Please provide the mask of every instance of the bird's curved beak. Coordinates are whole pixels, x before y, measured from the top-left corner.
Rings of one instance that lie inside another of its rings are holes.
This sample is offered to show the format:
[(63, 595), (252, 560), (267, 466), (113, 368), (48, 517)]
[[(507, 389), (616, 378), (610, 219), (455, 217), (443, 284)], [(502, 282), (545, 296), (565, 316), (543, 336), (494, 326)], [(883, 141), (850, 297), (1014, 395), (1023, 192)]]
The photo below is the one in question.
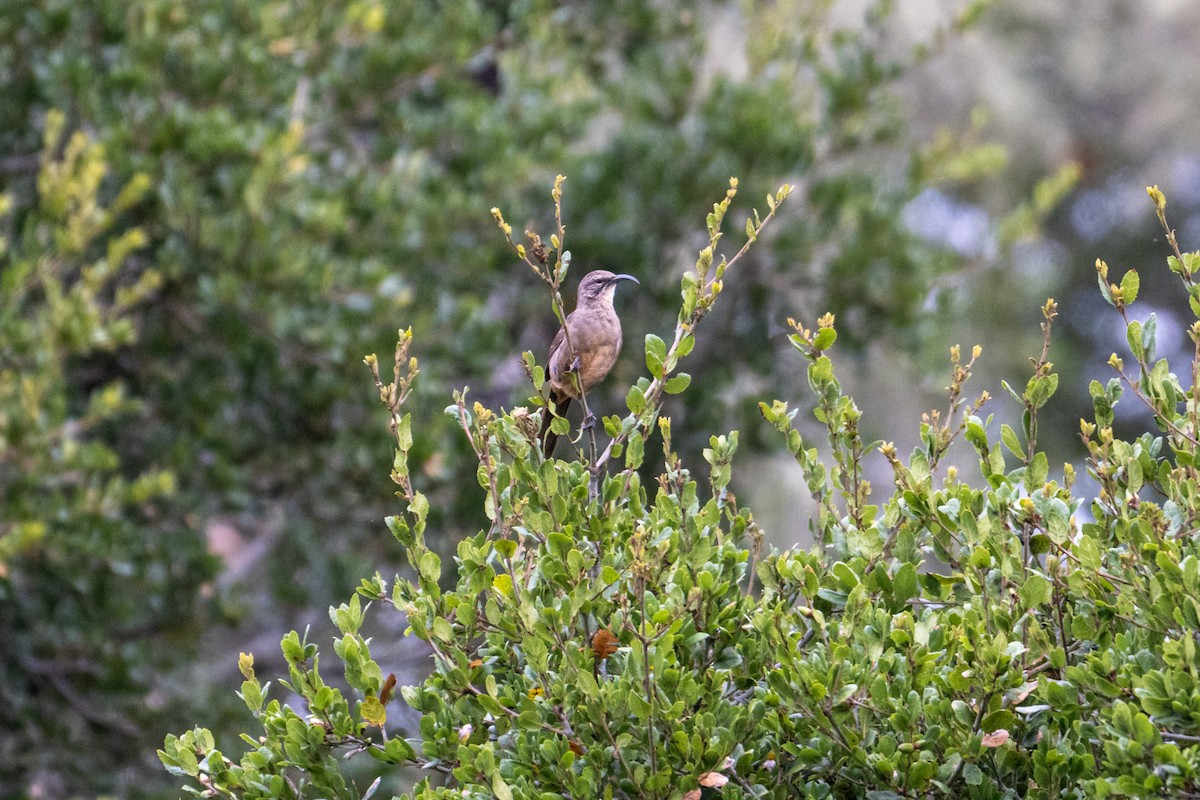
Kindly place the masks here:
[(640, 281), (635, 277), (631, 275), (627, 274), (616, 274), (612, 277), (614, 282), (622, 280), (628, 280), (640, 285)]

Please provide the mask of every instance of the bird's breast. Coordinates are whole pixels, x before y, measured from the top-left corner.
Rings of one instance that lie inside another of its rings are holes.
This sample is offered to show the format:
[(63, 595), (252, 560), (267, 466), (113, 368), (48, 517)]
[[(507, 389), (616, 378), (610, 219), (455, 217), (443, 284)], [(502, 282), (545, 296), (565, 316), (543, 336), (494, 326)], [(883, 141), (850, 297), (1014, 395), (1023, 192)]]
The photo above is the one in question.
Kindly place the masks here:
[(619, 354), (621, 342), (619, 336), (615, 342), (608, 342), (594, 348), (587, 358), (581, 358), (581, 378), (585, 391), (589, 390), (601, 381), (609, 372), (615, 363)]
[[(622, 334), (619, 319), (611, 307), (592, 307), (578, 309), (568, 317), (567, 326), (570, 342), (580, 360), (579, 377), (585, 391), (589, 390), (604, 379), (617, 360), (622, 346)], [(565, 372), (569, 369), (572, 359), (565, 342), (556, 355), (551, 358), (551, 379), (565, 378)]]

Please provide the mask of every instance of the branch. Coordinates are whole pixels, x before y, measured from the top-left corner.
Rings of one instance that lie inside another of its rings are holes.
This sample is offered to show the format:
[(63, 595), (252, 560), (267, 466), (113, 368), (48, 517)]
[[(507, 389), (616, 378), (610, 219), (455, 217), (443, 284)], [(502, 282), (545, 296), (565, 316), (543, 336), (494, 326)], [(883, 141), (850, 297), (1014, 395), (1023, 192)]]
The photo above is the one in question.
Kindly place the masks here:
[(650, 435), (650, 425), (660, 412), (665, 385), (680, 357), (679, 350), (681, 344), (711, 308), (722, 289), (724, 272), (743, 257), (765, 227), (775, 216), (779, 204), (787, 198), (793, 187), (783, 184), (774, 196), (767, 196), (770, 213), (760, 221), (755, 211), (755, 219), (747, 222), (747, 240), (734, 256), (726, 262), (723, 257), (710, 279), (708, 272), (716, 245), (721, 235), (719, 228), (724, 215), (737, 190), (737, 179), (732, 179), (725, 200), (714, 206), (714, 212), (708, 216), (710, 243), (701, 253), (697, 263), (697, 272), (684, 275), (683, 290), (686, 297), (691, 287), (689, 282), (695, 283), (697, 295), (694, 308), (682, 308), (673, 340), (666, 353), (662, 377), (654, 377), (645, 393), (646, 407), (638, 414), (631, 414), (623, 420), (622, 431), (613, 437), (589, 468), (591, 475), (589, 494), (596, 497), (600, 476), (615, 447), (623, 446), (633, 432), (640, 430), (644, 439)]

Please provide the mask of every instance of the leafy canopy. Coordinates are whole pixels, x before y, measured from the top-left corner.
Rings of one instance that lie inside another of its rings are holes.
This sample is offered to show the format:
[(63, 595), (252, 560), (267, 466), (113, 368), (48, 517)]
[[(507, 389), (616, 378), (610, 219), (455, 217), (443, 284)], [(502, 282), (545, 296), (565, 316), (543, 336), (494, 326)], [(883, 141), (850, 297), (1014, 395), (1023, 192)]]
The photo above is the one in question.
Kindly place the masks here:
[[(738, 433), (711, 437), (704, 476), (693, 475), (674, 452), (663, 401), (700, 308), (717, 298), (731, 260), (712, 265), (732, 190), (709, 219), (710, 244), (681, 284), (682, 306), (672, 346), (646, 341), (647, 376), (629, 391), (627, 416), (604, 419), (604, 449), (582, 437), (578, 461), (544, 460), (536, 444), (537, 416), (523, 408), (495, 412), (458, 394), (448, 410), (477, 456), (488, 527), (458, 545), (452, 578), (424, 541), (430, 505), (407, 471), (414, 433), (404, 405), (417, 372), (408, 331), (398, 343), (394, 383), (378, 383), (397, 443), (393, 475), (407, 508), (387, 525), (405, 549), (414, 577), (366, 578), (353, 598), (329, 612), (340, 633), (333, 646), (350, 693), (330, 687), (319, 674), (317, 646), (293, 633), (283, 640), (291, 690), (307, 703), (306, 714), (270, 696), (244, 655), (242, 696), (263, 727), (237, 762), (222, 755), (203, 728), (168, 738), (159, 758), (206, 795), (242, 797), (362, 797), (341, 759), (361, 753), (387, 765), (416, 765), (430, 772), (406, 797), (697, 797), (717, 789), (722, 797), (1183, 797), (1200, 790), (1199, 707), (1200, 555), (1197, 537), (1200, 426), (1195, 395), (1155, 356), (1155, 317), (1139, 322), (1127, 316), (1139, 288), (1136, 272), (1110, 284), (1099, 261), (1101, 291), (1127, 321), (1135, 373), (1114, 355), (1115, 379), (1091, 385), (1096, 420), (1080, 423), (1096, 494), (1082, 498), (1071, 464), (1055, 480), (1037, 438), (1039, 413), (1057, 392), (1057, 374), (1048, 358), (1057, 306), (1052, 299), (1042, 308), (1044, 346), (1023, 389), (1006, 388), (1022, 421), (991, 439), (992, 419), (978, 416), (990, 396), (964, 397), (979, 348), (966, 360), (954, 346), (948, 406), (922, 418), (919, 446), (905, 458), (889, 443), (863, 443), (856, 404), (842, 393), (829, 355), (837, 337), (829, 314), (812, 330), (792, 321), (791, 343), (807, 362), (815, 415), (828, 432), (826, 457), (791, 425), (796, 411), (780, 400), (760, 407), (801, 466), (815, 506), (809, 523), (819, 543), (810, 551), (765, 552), (752, 515), (728, 490)], [(433, 672), (418, 685), (399, 687), (373, 659), (361, 625), (373, 603), (400, 611), (432, 654)], [(1112, 408), (1126, 390), (1151, 409), (1158, 431), (1125, 442), (1112, 433)], [(891, 465), (895, 487), (880, 504), (862, 475), (863, 458), (875, 450)], [(978, 455), (978, 486), (943, 464), (950, 445), (961, 437)], [(1169, 228), (1170, 267), (1193, 293), (1198, 253), (1181, 253)], [(532, 261), (552, 286), (568, 260), (556, 233), (551, 257)], [(400, 700), (420, 714), (419, 732), (397, 729), (389, 709)], [(649, 460), (646, 444), (659, 431), (663, 457)], [(1200, 371), (1199, 321), (1190, 330)], [(1165, 228), (1165, 198), (1150, 190)], [(755, 215), (747, 225), (749, 242), (763, 227)], [(543, 373), (529, 358), (535, 387)]]

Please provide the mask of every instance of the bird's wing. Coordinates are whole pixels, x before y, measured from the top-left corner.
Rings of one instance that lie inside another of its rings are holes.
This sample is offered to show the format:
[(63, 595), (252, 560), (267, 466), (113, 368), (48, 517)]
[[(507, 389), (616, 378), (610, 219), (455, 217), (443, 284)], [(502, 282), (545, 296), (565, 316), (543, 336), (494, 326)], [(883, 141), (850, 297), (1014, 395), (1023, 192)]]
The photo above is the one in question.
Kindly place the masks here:
[(571, 399), (572, 388), (563, 363), (566, 357), (566, 346), (565, 327), (560, 327), (550, 346), (547, 361), (547, 371), (549, 387), (549, 406), (542, 412), (543, 416), (538, 438), (543, 442), (543, 453), (548, 458), (552, 455), (558, 436), (549, 430), (552, 418), (551, 407), (558, 416), (564, 415)]
[(559, 349), (565, 346), (565, 327), (560, 327), (558, 331), (553, 339), (548, 352), (547, 365), (552, 371), (557, 357), (560, 357), (558, 353)]
[(559, 329), (551, 344), (547, 360), (547, 372), (550, 384), (558, 393), (570, 395), (574, 394), (572, 384), (567, 373), (570, 367), (564, 326)]

